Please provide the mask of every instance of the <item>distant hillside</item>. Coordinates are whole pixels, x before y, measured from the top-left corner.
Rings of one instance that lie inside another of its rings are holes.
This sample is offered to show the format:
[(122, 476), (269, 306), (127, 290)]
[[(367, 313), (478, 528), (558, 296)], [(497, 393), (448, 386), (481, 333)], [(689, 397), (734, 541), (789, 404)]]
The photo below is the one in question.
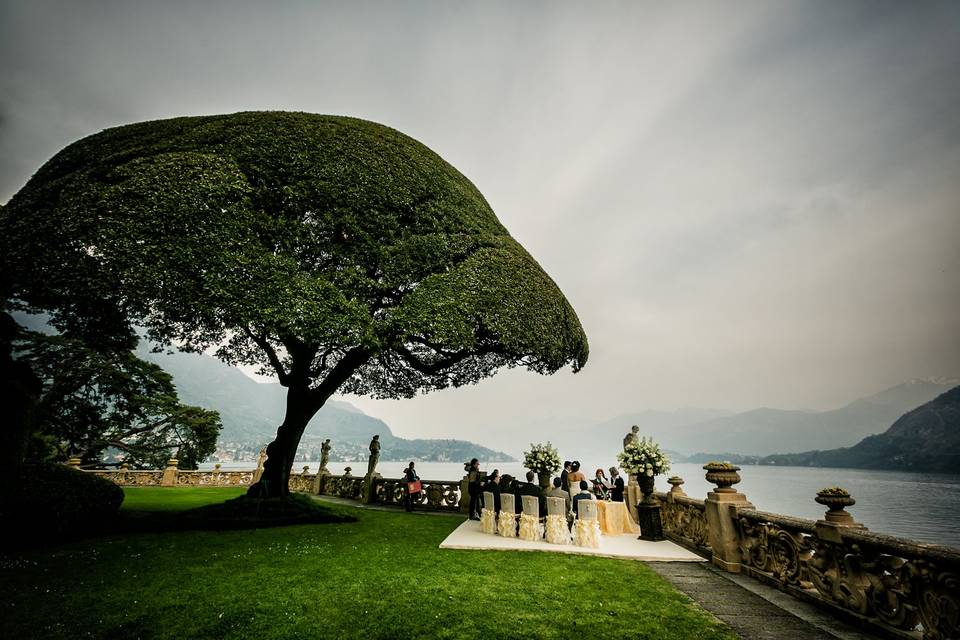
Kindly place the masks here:
[(960, 473), (960, 385), (902, 416), (884, 433), (867, 437), (852, 447), (820, 451), (809, 451), (797, 454), (775, 455), (765, 457), (758, 463), (782, 465), (840, 467), (950, 473)]
[[(220, 413), (223, 424), (220, 443), (235, 445), (234, 450), (247, 459), (272, 440), (284, 412), (286, 390), (278, 384), (258, 383), (238, 370), (210, 356), (186, 353), (153, 353), (142, 346), (138, 353), (140, 357), (157, 364), (173, 376), (180, 397), (183, 402), (216, 410)], [(333, 447), (332, 460), (365, 460), (371, 436), (379, 433), (382, 445), (381, 460), (458, 460), (476, 457), (483, 461), (511, 461), (510, 455), (467, 441), (442, 439), (433, 440), (417, 439), (412, 440), (396, 437), (386, 423), (368, 415), (346, 402), (330, 400), (311, 421), (304, 435), (298, 458), (309, 461), (319, 458), (319, 444), (322, 439), (331, 438)]]
[(735, 452), (742, 456), (761, 456), (773, 454), (830, 449), (853, 445), (865, 437), (883, 432), (891, 423), (906, 412), (934, 398), (960, 383), (956, 380), (928, 379), (910, 381), (868, 397), (856, 400), (841, 408), (823, 412), (762, 408), (731, 415), (725, 415), (681, 426), (666, 424), (656, 426), (644, 433), (652, 435), (664, 446), (700, 459), (705, 456), (715, 460), (717, 454), (697, 454), (701, 452)]

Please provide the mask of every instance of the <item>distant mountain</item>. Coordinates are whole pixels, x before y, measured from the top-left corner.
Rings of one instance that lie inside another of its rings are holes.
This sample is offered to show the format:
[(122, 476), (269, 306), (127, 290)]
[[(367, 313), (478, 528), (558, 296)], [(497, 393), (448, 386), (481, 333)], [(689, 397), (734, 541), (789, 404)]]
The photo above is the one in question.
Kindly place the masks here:
[(774, 455), (763, 458), (759, 463), (798, 466), (818, 466), (897, 470), (950, 473), (960, 473), (960, 385), (902, 416), (884, 433), (867, 437), (852, 447), (820, 451), (809, 451), (796, 454)]
[(883, 432), (894, 420), (909, 410), (931, 400), (960, 382), (946, 379), (925, 379), (910, 381), (865, 398), (856, 400), (841, 408), (824, 412), (762, 408), (732, 415), (727, 415), (678, 427), (659, 427), (651, 432), (662, 445), (699, 458), (705, 456), (715, 459), (717, 454), (696, 455), (700, 452), (729, 451), (745, 456), (758, 456), (851, 446), (867, 436)]
[[(256, 382), (237, 369), (211, 356), (188, 353), (153, 353), (143, 344), (137, 353), (141, 358), (156, 363), (173, 376), (181, 401), (219, 411), (223, 424), (220, 442), (235, 445), (234, 449), (247, 457), (271, 441), (284, 414), (286, 390), (280, 384)], [(319, 458), (319, 442), (325, 438), (332, 438), (332, 460), (364, 460), (372, 434), (380, 434), (382, 460), (458, 460), (476, 457), (483, 461), (511, 461), (510, 455), (466, 441), (443, 439), (407, 439), (396, 437), (386, 423), (368, 415), (346, 402), (329, 400), (310, 422), (304, 435), (298, 458), (309, 461)]]

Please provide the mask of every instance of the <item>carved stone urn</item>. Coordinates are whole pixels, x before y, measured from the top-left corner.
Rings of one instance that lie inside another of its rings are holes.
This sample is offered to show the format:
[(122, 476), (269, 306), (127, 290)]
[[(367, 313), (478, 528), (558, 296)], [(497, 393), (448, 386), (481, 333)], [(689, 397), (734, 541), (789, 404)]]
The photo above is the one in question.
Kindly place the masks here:
[(736, 490), (731, 487), (740, 482), (741, 478), (738, 473), (740, 467), (729, 463), (719, 462), (709, 462), (702, 467), (706, 472), (705, 477), (707, 481), (717, 486), (716, 493), (736, 493)]
[(844, 525), (850, 525), (855, 523), (851, 514), (845, 511), (846, 507), (854, 505), (856, 501), (849, 493), (842, 489), (838, 488), (824, 489), (818, 492), (815, 498), (816, 502), (829, 508), (825, 515), (826, 522)]
[(642, 472), (636, 474), (638, 484), (643, 495), (641, 502), (641, 504), (657, 504), (658, 502), (653, 495), (654, 491), (655, 477), (646, 475), (647, 474)]

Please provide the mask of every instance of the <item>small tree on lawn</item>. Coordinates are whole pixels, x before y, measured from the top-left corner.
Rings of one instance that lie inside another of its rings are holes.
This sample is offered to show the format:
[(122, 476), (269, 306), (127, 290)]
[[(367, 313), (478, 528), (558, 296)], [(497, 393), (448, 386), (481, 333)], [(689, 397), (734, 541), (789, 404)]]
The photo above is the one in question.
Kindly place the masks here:
[(553, 281), (502, 226), (475, 185), (428, 148), (391, 128), (352, 118), (271, 112), (184, 118), (135, 124), (108, 130), (73, 143), (48, 161), (0, 213), (4, 297), (10, 307), (51, 313), (53, 325), (69, 333), (114, 326), (119, 333), (138, 323), (156, 343), (196, 351), (213, 348), (225, 363), (258, 365), (288, 389), (286, 412), (269, 449), (262, 481), (250, 489), (256, 495), (284, 496), (294, 455), (307, 423), (335, 391), (394, 398), (480, 381), (503, 367), (521, 366), (548, 375), (570, 363), (576, 372), (587, 362), (588, 342), (576, 314)]

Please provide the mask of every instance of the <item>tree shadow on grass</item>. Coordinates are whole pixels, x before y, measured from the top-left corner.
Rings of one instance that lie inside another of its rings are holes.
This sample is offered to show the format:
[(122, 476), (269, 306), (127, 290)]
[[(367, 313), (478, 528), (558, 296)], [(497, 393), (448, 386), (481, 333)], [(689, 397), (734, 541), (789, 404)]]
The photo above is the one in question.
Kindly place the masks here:
[(357, 518), (336, 508), (320, 504), (307, 496), (292, 494), (285, 498), (269, 498), (259, 499), (242, 496), (219, 503), (178, 511), (149, 511), (125, 510), (113, 515), (76, 523), (70, 528), (57, 527), (49, 514), (22, 514), (14, 538), (3, 550), (46, 547), (98, 536), (205, 530), (222, 531), (314, 524), (356, 523)]
[(262, 528), (309, 524), (323, 524), (356, 522), (357, 518), (316, 502), (307, 496), (292, 494), (284, 498), (254, 498), (242, 496), (220, 503), (207, 505), (183, 511), (126, 511), (119, 514), (116, 524), (119, 532), (198, 530), (229, 530)]

